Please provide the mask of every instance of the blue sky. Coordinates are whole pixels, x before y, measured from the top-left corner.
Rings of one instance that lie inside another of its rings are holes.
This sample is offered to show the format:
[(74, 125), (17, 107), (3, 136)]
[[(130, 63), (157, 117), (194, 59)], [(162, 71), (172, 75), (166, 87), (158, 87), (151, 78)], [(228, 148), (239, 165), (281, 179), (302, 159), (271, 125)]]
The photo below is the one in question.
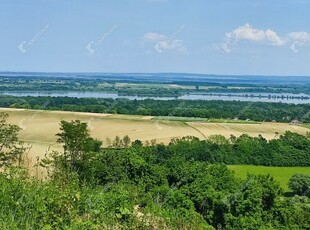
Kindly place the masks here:
[(310, 1), (306, 0), (88, 0), (0, 0), (0, 71), (33, 71), (56, 72), (184, 72), (214, 74), (297, 75), (310, 76)]

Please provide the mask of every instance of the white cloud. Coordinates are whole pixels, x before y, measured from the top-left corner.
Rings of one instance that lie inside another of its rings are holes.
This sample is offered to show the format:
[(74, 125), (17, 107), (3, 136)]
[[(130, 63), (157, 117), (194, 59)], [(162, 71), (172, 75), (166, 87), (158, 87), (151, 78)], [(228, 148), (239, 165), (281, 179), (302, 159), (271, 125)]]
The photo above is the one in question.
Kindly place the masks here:
[(184, 51), (186, 50), (182, 40), (175, 39), (173, 40), (163, 40), (158, 42), (160, 46), (166, 48), (164, 49), (173, 50)]
[(260, 30), (254, 29), (250, 24), (246, 24), (243, 26), (241, 26), (231, 32), (226, 33), (226, 36), (228, 39), (241, 40), (260, 41), (264, 39), (264, 32)]
[(273, 45), (277, 46), (281, 46), (285, 45), (286, 42), (284, 38), (282, 38), (278, 35), (277, 34), (277, 33), (269, 29), (265, 31), (265, 34), (267, 41), (271, 42)]
[(144, 34), (142, 40), (147, 43), (148, 42), (157, 42), (161, 40), (165, 40), (168, 39), (166, 35), (155, 33), (149, 32), (151, 33), (148, 33)]
[(306, 32), (292, 32), (282, 36), (280, 36), (274, 31), (270, 29), (258, 29), (254, 27), (248, 23), (237, 28), (230, 32), (226, 33), (224, 42), (219, 46), (221, 51), (228, 53), (230, 53), (238, 47), (240, 41), (249, 41), (253, 43), (260, 44), (270, 44), (277, 47), (289, 47), (294, 53), (298, 53), (302, 50), (306, 48), (310, 42), (310, 33)]
[(254, 28), (248, 23), (244, 24), (246, 25), (241, 26), (230, 32), (226, 33), (226, 40), (228, 40), (232, 42), (237, 42), (242, 40), (246, 40), (254, 42), (265, 42), (271, 44), (275, 46), (281, 46), (285, 45), (285, 39), (281, 37), (274, 31), (270, 29), (264, 30)]
[(165, 50), (176, 50), (181, 52), (185, 52), (186, 51), (186, 47), (183, 45), (183, 41), (179, 39), (175, 39), (173, 36), (172, 38), (167, 36), (167, 35), (151, 32), (147, 33), (142, 36), (142, 43), (145, 47), (146, 44), (150, 44), (158, 51), (159, 49), (162, 53)]
[(304, 32), (293, 32), (291, 33), (290, 33), (288, 37), (293, 40), (295, 41), (306, 42), (310, 41), (310, 33)]
[(299, 53), (310, 41), (310, 33), (304, 32), (293, 32), (289, 34), (288, 37), (291, 41), (291, 45), (290, 46), (291, 50), (295, 53)]

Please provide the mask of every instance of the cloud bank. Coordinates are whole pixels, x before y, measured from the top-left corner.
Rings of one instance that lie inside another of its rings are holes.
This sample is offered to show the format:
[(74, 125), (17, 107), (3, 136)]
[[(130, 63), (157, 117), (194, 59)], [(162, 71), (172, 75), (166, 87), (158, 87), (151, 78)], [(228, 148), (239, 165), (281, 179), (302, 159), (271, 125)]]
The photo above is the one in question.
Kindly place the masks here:
[(270, 29), (264, 30), (257, 29), (252, 27), (248, 22), (244, 26), (240, 26), (234, 30), (230, 32), (226, 33), (226, 39), (237, 41), (246, 40), (256, 42), (266, 42), (271, 44), (275, 46), (281, 46), (285, 44), (285, 39), (280, 37), (276, 32)]
[(240, 26), (235, 29), (231, 31), (226, 33), (225, 37), (225, 41), (222, 45), (222, 49), (226, 52), (231, 52), (237, 46), (239, 42), (244, 41), (248, 41), (254, 43), (266, 44), (278, 47), (286, 46), (286, 45), (290, 46), (293, 51), (296, 51), (297, 44), (299, 47), (304, 46), (310, 41), (310, 33), (306, 32), (292, 32), (286, 35), (282, 36), (278, 35), (278, 33), (271, 29), (262, 29), (254, 28), (251, 24), (247, 23), (244, 25)]

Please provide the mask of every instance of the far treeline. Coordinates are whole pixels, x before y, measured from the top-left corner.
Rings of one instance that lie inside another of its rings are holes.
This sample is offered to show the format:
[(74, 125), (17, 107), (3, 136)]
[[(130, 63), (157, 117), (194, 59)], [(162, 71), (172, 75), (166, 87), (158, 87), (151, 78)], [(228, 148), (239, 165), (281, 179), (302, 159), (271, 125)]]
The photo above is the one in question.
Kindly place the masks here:
[(31, 109), (57, 110), (83, 112), (104, 113), (120, 114), (161, 116), (191, 117), (213, 119), (234, 119), (258, 121), (260, 122), (265, 121), (290, 122), (294, 120), (305, 123), (310, 123), (310, 104), (292, 104), (278, 103), (256, 102), (224, 101), (182, 100), (170, 100), (166, 101), (149, 99), (143, 100), (114, 99), (86, 98), (56, 97), (24, 97), (0, 96), (0, 107), (22, 108)]

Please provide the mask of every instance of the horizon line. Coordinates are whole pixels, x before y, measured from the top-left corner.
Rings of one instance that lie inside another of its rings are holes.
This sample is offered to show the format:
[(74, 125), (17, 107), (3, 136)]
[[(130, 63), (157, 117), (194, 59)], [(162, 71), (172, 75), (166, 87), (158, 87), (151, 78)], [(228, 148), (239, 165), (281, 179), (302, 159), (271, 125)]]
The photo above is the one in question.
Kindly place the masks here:
[(25, 73), (29, 74), (33, 73), (58, 74), (190, 74), (194, 75), (215, 76), (228, 76), (249, 77), (307, 77), (305, 78), (310, 77), (310, 75), (279, 75), (255, 74), (224, 74), (204, 73), (183, 72), (98, 72), (100, 71), (94, 72), (87, 72), (83, 71), (79, 72), (75, 72), (59, 71), (61, 72), (55, 71), (0, 71), (0, 73)]

